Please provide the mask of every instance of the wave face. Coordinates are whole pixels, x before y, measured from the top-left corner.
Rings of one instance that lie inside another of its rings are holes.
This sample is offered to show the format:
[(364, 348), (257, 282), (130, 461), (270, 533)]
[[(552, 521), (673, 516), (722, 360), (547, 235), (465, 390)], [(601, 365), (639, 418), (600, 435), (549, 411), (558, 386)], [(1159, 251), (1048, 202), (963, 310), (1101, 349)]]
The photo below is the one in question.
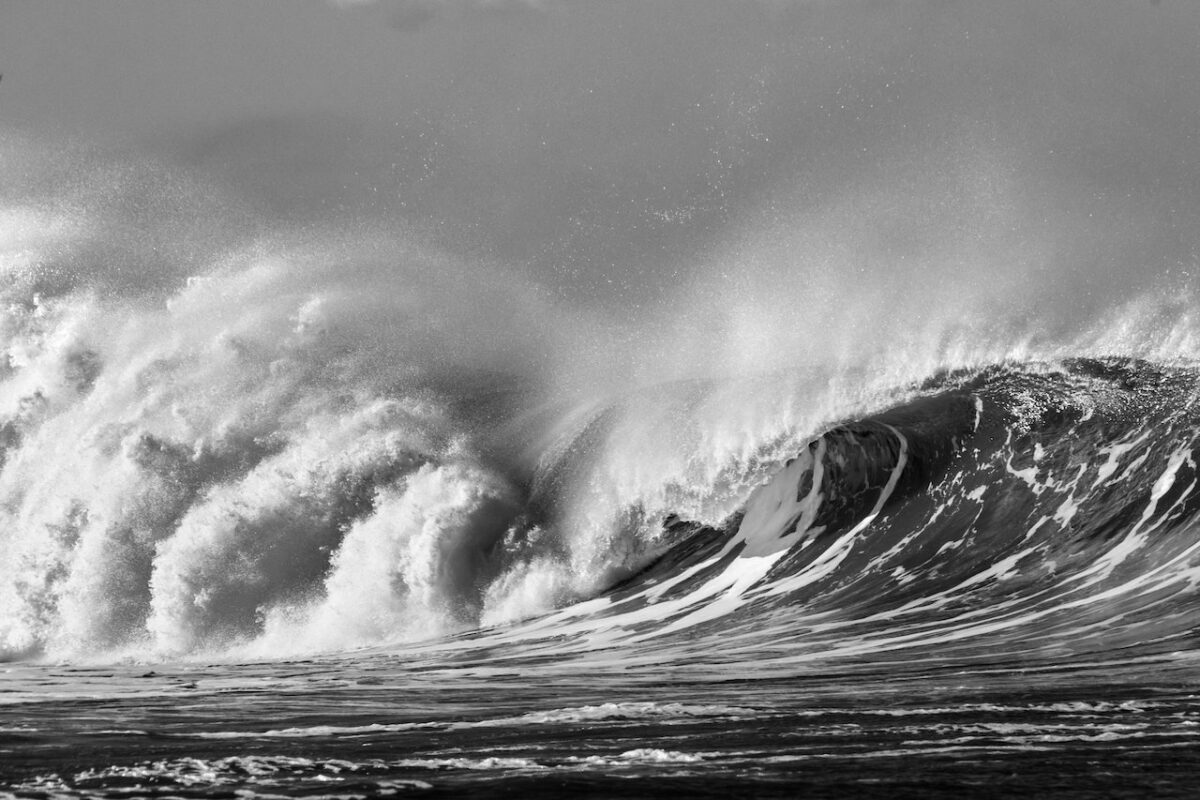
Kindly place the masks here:
[[(842, 660), (995, 662), (998, 652), (1015, 661), (1077, 664), (1120, 654), (1126, 658), (1187, 650), (1193, 637), (1200, 561), (1196, 371), (1193, 367), (1165, 368), (1137, 361), (1078, 359), (1055, 365), (1010, 365), (937, 378), (906, 403), (832, 428), (814, 439), (750, 496), (744, 507), (719, 528), (702, 527), (674, 518), (668, 525), (685, 539), (590, 611), (612, 625), (607, 635), (698, 653), (721, 651), (716, 660), (752, 660), (757, 671)], [(736, 631), (737, 647), (727, 654), (722, 644)]]

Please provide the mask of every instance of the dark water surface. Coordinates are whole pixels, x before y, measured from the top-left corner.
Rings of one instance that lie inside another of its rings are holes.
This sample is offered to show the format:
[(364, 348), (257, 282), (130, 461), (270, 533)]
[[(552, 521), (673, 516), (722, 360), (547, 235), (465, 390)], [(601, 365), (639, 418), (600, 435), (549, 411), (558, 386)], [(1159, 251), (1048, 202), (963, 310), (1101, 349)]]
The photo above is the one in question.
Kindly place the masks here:
[(1200, 696), (1194, 693), (1196, 666), (1184, 657), (1066, 669), (1023, 669), (1014, 664), (917, 670), (899, 664), (891, 675), (875, 667), (841, 665), (824, 673), (782, 679), (661, 673), (585, 675), (527, 665), (525, 673), (402, 664), (398, 658), (377, 655), (317, 662), (198, 666), (126, 667), (95, 669), (14, 666), (5, 673), (0, 745), (2, 786), (18, 797), (432, 796), (646, 795), (872, 797), (913, 796), (1192, 797), (1200, 761)]

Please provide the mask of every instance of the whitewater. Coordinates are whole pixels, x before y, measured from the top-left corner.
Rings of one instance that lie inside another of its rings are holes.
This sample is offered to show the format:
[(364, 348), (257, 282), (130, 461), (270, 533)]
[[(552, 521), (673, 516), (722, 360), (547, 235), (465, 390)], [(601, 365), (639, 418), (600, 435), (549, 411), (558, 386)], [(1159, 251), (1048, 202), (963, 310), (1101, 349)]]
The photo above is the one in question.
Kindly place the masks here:
[[(460, 197), (461, 228), (536, 234), (549, 255), (520, 256), (467, 238), (454, 223), (320, 205), (319, 213), (276, 213), (238, 191), (230, 178), (168, 153), (0, 129), (0, 797), (795, 796), (831, 797), (1190, 796), (1200, 767), (1200, 323), (1193, 190), (1160, 175), (1120, 197), (1095, 167), (1085, 180), (993, 121), (914, 104), (936, 137), (848, 121), (779, 145), (790, 112), (816, 108), (769, 69), (756, 70), (722, 98), (703, 188), (646, 199), (634, 214), (608, 198), (567, 218), (549, 177), (534, 190), (487, 172), (485, 145), (431, 182), (413, 184), (414, 205)], [(1096, 112), (1072, 143), (1080, 153), (1121, 153), (1143, 131)], [(599, 237), (585, 269), (554, 249), (569, 238)], [(772, 181), (747, 191), (731, 176), (768, 159)], [(513, 204), (486, 218), (488, 180)], [(632, 144), (632, 157), (667, 159), (667, 146)], [(1183, 122), (1165, 123), (1154, 140), (1168, 151)], [(620, 239), (650, 228), (634, 259)], [(911, 118), (879, 99), (883, 120)]]

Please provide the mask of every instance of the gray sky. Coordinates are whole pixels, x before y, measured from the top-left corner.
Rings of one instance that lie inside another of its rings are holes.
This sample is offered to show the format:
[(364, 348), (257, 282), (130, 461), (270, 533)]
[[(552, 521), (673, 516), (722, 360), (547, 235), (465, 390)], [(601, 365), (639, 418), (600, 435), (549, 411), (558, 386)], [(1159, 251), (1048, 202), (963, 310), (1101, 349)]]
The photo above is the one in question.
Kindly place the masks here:
[(822, 0), (523, 2), (384, 0), (374, 3), (189, 0), (0, 0), (0, 129), (38, 140), (82, 142), (153, 154), (182, 172), (221, 184), (264, 217), (290, 221), (361, 219), (416, 224), (447, 247), (523, 265), (559, 294), (626, 303), (660, 295), (749, 230), (790, 247), (778, 230), (808, 230), (808, 241), (839, 239), (851, 262), (883, 279), (910, 263), (954, 263), (945, 252), (999, 251), (1054, 271), (1047, 288), (1085, 278), (1102, 293), (1143, 278), (1185, 272), (1196, 260), (1200, 196), (1200, 4), (1187, 0), (826, 2)]

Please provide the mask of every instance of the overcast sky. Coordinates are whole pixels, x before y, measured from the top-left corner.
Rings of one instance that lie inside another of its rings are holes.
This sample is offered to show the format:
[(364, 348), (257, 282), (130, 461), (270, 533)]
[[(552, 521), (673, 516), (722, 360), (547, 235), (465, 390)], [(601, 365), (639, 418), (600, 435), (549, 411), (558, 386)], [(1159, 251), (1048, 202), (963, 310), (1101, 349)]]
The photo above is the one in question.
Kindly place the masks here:
[(1155, 274), (1195, 264), (1200, 186), (1200, 4), (1190, 0), (1078, 0), (1074, 2), (835, 1), (397, 0), (366, 2), (171, 0), (0, 0), (0, 129), (38, 140), (81, 142), (146, 153), (223, 185), (267, 216), (296, 220), (363, 217), (422, 225), (447, 246), (524, 265), (564, 291), (625, 299), (661, 289), (686, 264), (728, 247), (733, 233), (834, 216), (860, 221), (839, 235), (872, 239), (862, 259), (916, 259), (943, 246), (948, 229), (987, 248), (1014, 246), (1005, 236), (1046, 239), (1048, 226), (1072, 231), (1061, 256), (1070, 263), (1105, 262), (1099, 282), (1124, 269), (1132, 252)]

